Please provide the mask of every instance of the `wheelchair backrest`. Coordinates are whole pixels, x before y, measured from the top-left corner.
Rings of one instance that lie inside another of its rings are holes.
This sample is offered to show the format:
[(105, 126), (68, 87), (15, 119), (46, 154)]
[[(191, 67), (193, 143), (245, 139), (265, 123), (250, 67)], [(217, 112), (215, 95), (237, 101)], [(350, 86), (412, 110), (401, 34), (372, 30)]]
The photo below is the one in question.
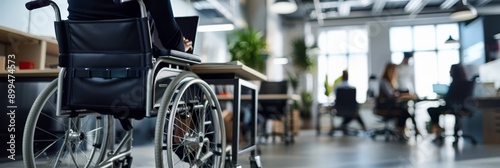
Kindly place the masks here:
[(131, 18), (129, 19), (84, 21), (78, 21), (66, 20), (55, 23), (56, 34), (59, 45), (60, 54), (59, 59), (59, 67), (66, 67), (66, 76), (64, 81), (63, 104), (65, 108), (72, 109), (87, 109), (99, 111), (103, 113), (130, 115), (134, 116), (137, 111), (144, 111), (145, 107), (146, 83), (148, 72), (152, 66), (151, 41), (150, 43), (149, 24), (147, 18)]

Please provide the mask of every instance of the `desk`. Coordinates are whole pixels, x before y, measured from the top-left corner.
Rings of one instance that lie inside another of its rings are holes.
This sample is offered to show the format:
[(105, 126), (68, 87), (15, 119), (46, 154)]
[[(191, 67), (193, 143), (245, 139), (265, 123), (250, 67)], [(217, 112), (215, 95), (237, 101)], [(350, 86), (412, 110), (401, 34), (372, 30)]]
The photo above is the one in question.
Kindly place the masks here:
[(477, 110), (469, 117), (462, 117), (462, 128), (463, 134), (471, 136), (476, 139), (479, 144), (500, 144), (500, 97), (474, 97), (473, 99), (474, 105)]
[(330, 117), (330, 129), (329, 134), (333, 133), (334, 129), (333, 117), (333, 113), (331, 111), (334, 107), (334, 103), (319, 103), (317, 107), (316, 121), (316, 134), (318, 137), (321, 133), (321, 116), (325, 114), (329, 115)]
[[(286, 108), (286, 114), (284, 115), (285, 119), (284, 126), (284, 138), (285, 144), (294, 143), (294, 136), (293, 132), (294, 124), (294, 118), (292, 115), (293, 113), (293, 108), (291, 108), (293, 104), (293, 101), (297, 101), (301, 99), (300, 95), (294, 94), (258, 94), (258, 100), (288, 100), (288, 104)], [(223, 101), (234, 100), (234, 97), (230, 95), (218, 95), (217, 97), (219, 101)], [(252, 96), (250, 95), (241, 95), (240, 99), (243, 100), (251, 100)], [(290, 119), (290, 127), (288, 124), (289, 116), (292, 116)], [(289, 130), (291, 129), (292, 131)]]
[[(251, 152), (251, 160), (256, 161), (260, 163), (256, 150), (257, 150), (257, 123), (258, 87), (247, 80), (267, 80), (266, 76), (238, 62), (231, 62), (229, 63), (213, 63), (194, 65), (192, 67), (192, 71), (209, 84), (220, 85), (232, 85), (234, 88), (234, 92), (232, 96), (220, 97), (220, 100), (227, 100), (233, 102), (233, 132), (231, 148), (231, 167), (238, 167), (238, 157), (242, 154), (249, 152)], [(239, 142), (240, 128), (241, 104), (242, 98), (244, 98), (251, 101), (251, 110), (253, 115), (251, 118), (251, 138), (249, 146), (243, 149), (240, 149)], [(242, 87), (249, 89), (251, 91), (250, 95), (242, 95)]]

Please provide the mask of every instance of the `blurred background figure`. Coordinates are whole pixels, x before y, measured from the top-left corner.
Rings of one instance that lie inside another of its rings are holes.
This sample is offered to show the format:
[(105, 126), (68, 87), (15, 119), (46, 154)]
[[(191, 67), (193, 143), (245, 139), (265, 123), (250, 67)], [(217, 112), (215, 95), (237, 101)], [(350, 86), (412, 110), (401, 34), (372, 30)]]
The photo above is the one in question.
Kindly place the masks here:
[(379, 84), (379, 94), (376, 101), (376, 110), (385, 110), (390, 111), (387, 113), (397, 113), (397, 115), (392, 115), (384, 116), (389, 118), (393, 117), (397, 117), (396, 126), (396, 130), (399, 134), (404, 135), (404, 129), (406, 125), (406, 121), (410, 116), (408, 111), (407, 100), (415, 99), (417, 97), (412, 94), (402, 94), (397, 90), (398, 86), (398, 74), (397, 69), (398, 71), (397, 65), (388, 63), (385, 68), (383, 75)]
[[(342, 115), (343, 119), (341, 126), (341, 128), (345, 135), (346, 133), (347, 135), (347, 125), (354, 119), (356, 119), (360, 125), (363, 131), (366, 131), (366, 129), (365, 125), (363, 121), (359, 115), (357, 109), (358, 111), (358, 105), (356, 107), (354, 111), (351, 112), (355, 114), (353, 115)], [(337, 96), (336, 95), (336, 99), (341, 99), (340, 95), (338, 94), (338, 90), (341, 89), (351, 89), (356, 90), (356, 88), (348, 84), (349, 75), (347, 70), (344, 70), (342, 73), (341, 80), (342, 78), (341, 82), (336, 85), (335, 84), (334, 91)], [(348, 95), (350, 96), (354, 96), (355, 98), (355, 95), (356, 92), (352, 92), (354, 93), (354, 95)], [(354, 97), (353, 101), (356, 101)], [(357, 105), (357, 104), (357, 102), (355, 102), (356, 104)]]
[(464, 82), (468, 82), (463, 66), (459, 64), (453, 64), (450, 69), (450, 75), (452, 79), (447, 93), (443, 97), (445, 104), (437, 107), (432, 107), (427, 110), (431, 119), (431, 133), (437, 135), (437, 136), (434, 142), (441, 142), (444, 137), (440, 136), (443, 130), (439, 125), (439, 121), (440, 115), (444, 113), (449, 110), (452, 110), (454, 104), (461, 104), (464, 102), (456, 102), (461, 100), (456, 100), (457, 92), (465, 92), (460, 86)]
[(413, 57), (413, 52), (404, 52), (404, 57), (402, 61), (397, 67), (397, 76), (398, 88), (397, 88), (400, 93), (408, 93), (415, 94), (415, 89), (414, 85), (415, 83), (414, 66), (410, 64), (411, 61)]

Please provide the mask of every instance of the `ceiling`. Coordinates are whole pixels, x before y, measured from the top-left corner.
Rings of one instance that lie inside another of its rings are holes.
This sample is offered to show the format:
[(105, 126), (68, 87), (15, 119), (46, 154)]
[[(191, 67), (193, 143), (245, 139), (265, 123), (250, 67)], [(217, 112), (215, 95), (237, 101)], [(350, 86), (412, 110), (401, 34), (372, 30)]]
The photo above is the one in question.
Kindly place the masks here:
[[(415, 16), (423, 14), (450, 13), (457, 7), (462, 4), (462, 0), (296, 0), (300, 9), (294, 13), (286, 15), (286, 17), (293, 18), (303, 18), (313, 20), (330, 20), (350, 18), (365, 18), (381, 16), (400, 16), (402, 15)], [(494, 5), (500, 5), (500, 0), (469, 0), (465, 2), (475, 7), (484, 7)]]
[[(294, 13), (281, 15), (287, 19), (302, 19), (321, 22), (329, 20), (333, 20), (353, 18), (370, 18), (384, 16), (405, 16), (414, 17), (418, 15), (451, 13), (456, 8), (461, 5), (463, 0), (291, 0), (296, 2), (298, 6), (298, 10)], [(218, 22), (227, 22), (235, 17), (235, 11), (236, 7), (239, 3), (250, 0), (185, 0), (193, 5), (193, 6), (199, 13), (201, 17), (209, 18), (203, 20), (210, 20), (211, 23)], [(477, 8), (480, 13), (480, 9), (489, 7), (495, 12), (500, 10), (491, 7), (500, 7), (500, 0), (467, 0), (466, 3)], [(265, 3), (267, 0), (257, 0)]]

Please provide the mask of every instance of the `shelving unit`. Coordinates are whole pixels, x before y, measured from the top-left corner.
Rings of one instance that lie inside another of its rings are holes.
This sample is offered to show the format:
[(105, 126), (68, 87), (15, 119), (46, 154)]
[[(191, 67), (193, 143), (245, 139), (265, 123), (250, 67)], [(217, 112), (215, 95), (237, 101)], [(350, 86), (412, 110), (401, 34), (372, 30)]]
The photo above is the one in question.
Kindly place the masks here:
[[(15, 61), (17, 66), (20, 61), (29, 61), (35, 63), (35, 69), (25, 70), (17, 70), (16, 73), (27, 75), (33, 73), (37, 74), (42, 73), (47, 73), (58, 72), (55, 70), (47, 67), (53, 65), (58, 65), (58, 45), (56, 40), (52, 38), (47, 37), (43, 37), (30, 34), (9, 28), (0, 26), (0, 45), (3, 45), (5, 49), (0, 55), (5, 56), (12, 54), (16, 55)], [(8, 72), (1, 68), (0, 72), (0, 76), (2, 76)]]

